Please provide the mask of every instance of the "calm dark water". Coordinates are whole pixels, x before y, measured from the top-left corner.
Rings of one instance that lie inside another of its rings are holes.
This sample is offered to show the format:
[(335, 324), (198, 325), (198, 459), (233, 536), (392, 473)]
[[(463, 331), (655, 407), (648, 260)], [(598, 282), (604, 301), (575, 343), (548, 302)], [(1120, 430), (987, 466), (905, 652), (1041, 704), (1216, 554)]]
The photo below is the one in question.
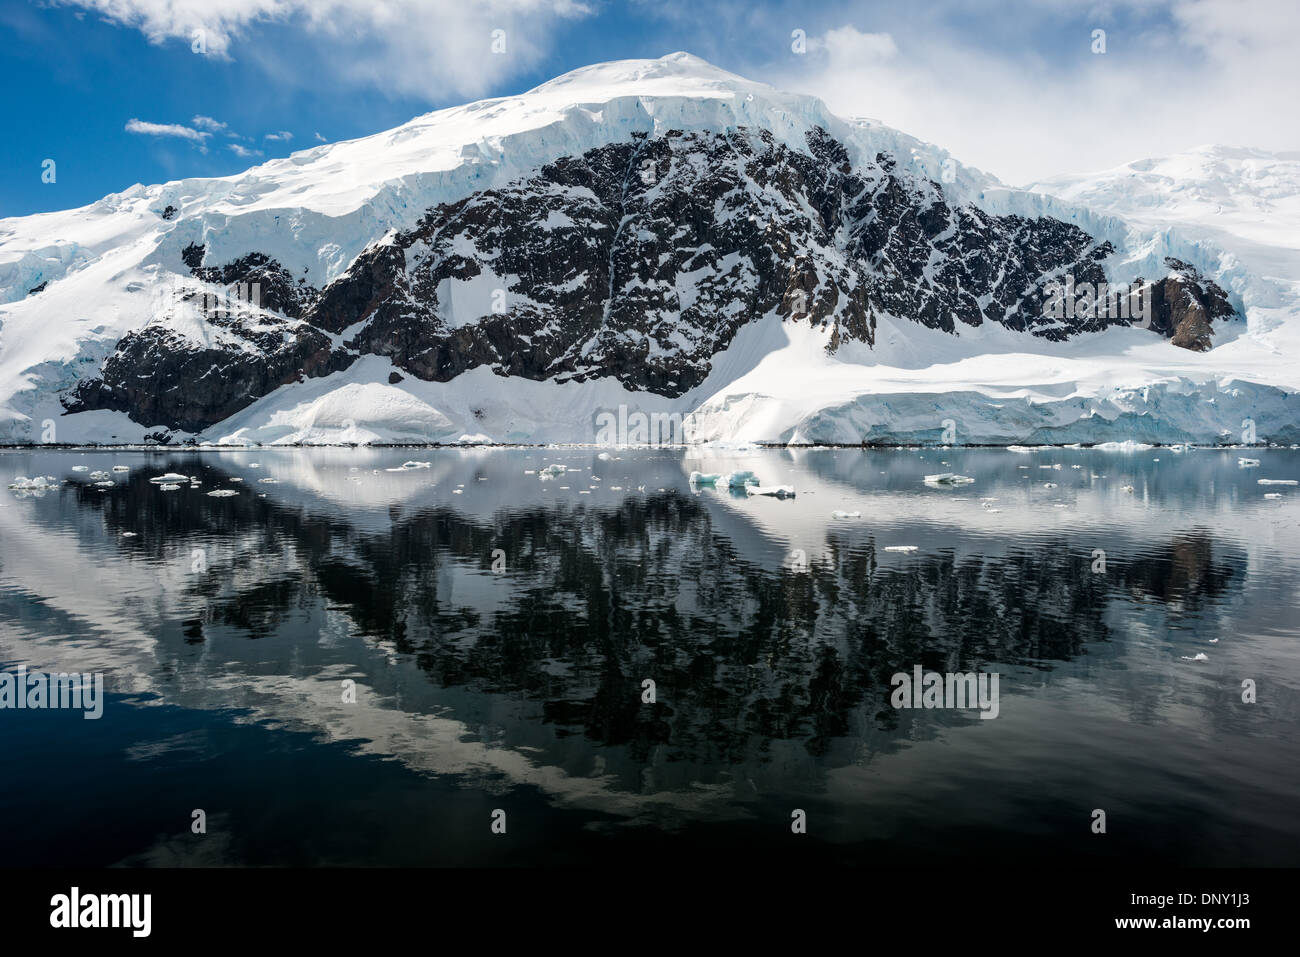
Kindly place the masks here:
[[(596, 863), (631, 867), (662, 854), (672, 860), (993, 866), (1018, 861), (1088, 864), (1300, 865), (1300, 488), (1257, 481), (1300, 478), (1300, 452), (1212, 450), (645, 451), (337, 449), (236, 452), (29, 451), (0, 453), (0, 475), (57, 478), (46, 492), (3, 491), (0, 501), (0, 672), (102, 672), (108, 700), (98, 721), (71, 710), (0, 710), (0, 859), (6, 865), (506, 865)], [(924, 670), (999, 674), (997, 718), (969, 709), (899, 710), (890, 704), (892, 674)], [(738, 470), (799, 490), (786, 501), (690, 487), (688, 473)], [(952, 470), (977, 480), (951, 489), (926, 486), (923, 475)], [(169, 471), (200, 479), (168, 492), (148, 480)], [(806, 813), (807, 834), (791, 833), (793, 810)], [(193, 810), (206, 812), (207, 833), (191, 833)], [(1092, 833), (1094, 809), (1106, 811), (1106, 834)], [(549, 480), (534, 473), (555, 463), (570, 470)], [(493, 811), (505, 811), (506, 834), (492, 833)], [(644, 680), (655, 682), (655, 703), (642, 701)], [(1258, 700), (1241, 700), (1247, 678)]]

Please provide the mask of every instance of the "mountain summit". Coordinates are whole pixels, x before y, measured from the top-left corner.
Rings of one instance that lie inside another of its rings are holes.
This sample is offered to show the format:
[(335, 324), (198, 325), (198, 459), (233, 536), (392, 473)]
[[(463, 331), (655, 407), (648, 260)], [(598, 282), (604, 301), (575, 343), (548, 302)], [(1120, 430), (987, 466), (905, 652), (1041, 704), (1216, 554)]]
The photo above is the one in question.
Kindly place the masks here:
[[(1160, 222), (1162, 199), (1136, 210), (1114, 200), (1116, 174), (1013, 190), (935, 147), (876, 123), (836, 118), (821, 101), (747, 81), (686, 53), (583, 67), (522, 94), (429, 113), (386, 133), (300, 152), (232, 177), (133, 187), (81, 210), (0, 220), (0, 441), (281, 443), (314, 442), (597, 441), (596, 422), (612, 411), (679, 417), (684, 439), (786, 442), (952, 442), (1233, 441), (1247, 418), (1261, 440), (1294, 441), (1296, 254), (1261, 235), (1214, 227), (1208, 206)], [(1296, 180), (1272, 177), (1268, 201), (1293, 216)], [(1240, 158), (1225, 157), (1218, 175), (1249, 189)]]

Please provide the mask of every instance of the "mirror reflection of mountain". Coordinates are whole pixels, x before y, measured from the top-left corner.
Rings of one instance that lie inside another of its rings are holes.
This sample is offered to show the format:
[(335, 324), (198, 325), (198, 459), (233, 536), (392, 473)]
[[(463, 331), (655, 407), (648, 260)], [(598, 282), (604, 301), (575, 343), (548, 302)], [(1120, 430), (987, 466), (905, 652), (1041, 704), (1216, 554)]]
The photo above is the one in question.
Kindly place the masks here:
[[(470, 789), (493, 777), (542, 790), (555, 806), (673, 824), (746, 818), (762, 807), (841, 791), (845, 775), (910, 773), (918, 754), (1005, 747), (1007, 767), (1043, 760), (1018, 722), (1044, 708), (1118, 715), (1156, 734), (1218, 733), (1239, 740), (1257, 733), (1252, 717), (1232, 707), (1237, 678), (1190, 661), (1208, 647), (1217, 663), (1231, 644), (1271, 625), (1296, 557), (1265, 533), (1291, 511), (1264, 512), (1257, 486), (1217, 452), (1161, 468), (1150, 459), (1058, 450), (1030, 458), (981, 449), (917, 453), (752, 451), (739, 456), (766, 480), (794, 482), (799, 497), (781, 502), (691, 486), (686, 477), (711, 453), (531, 449), (465, 452), (332, 450), (138, 454), (110, 488), (69, 467), (101, 468), (129, 453), (28, 453), (21, 469), (68, 479), (45, 494), (11, 498), (1, 510), (0, 613), (0, 658), (107, 671), (109, 689), (348, 742), (422, 773), (456, 776)], [(1001, 673), (1001, 719), (980, 722), (977, 710), (897, 710), (890, 705), (891, 677), (919, 665), (927, 671)], [(978, 495), (928, 488), (919, 478), (942, 467), (977, 476)], [(1069, 742), (1077, 718), (1054, 715), (1033, 733)], [(172, 471), (202, 482), (166, 492), (150, 479)], [(339, 704), (342, 680), (356, 681), (361, 707)], [(1294, 660), (1273, 661), (1273, 673), (1294, 684)], [(1257, 712), (1286, 721), (1275, 696)], [(552, 480), (537, 475), (550, 462), (568, 469)], [(656, 702), (642, 702), (644, 680), (654, 680)], [(847, 505), (863, 513), (857, 520), (831, 517)], [(429, 459), (429, 467), (399, 468), (406, 457)], [(738, 454), (719, 452), (719, 472)]]

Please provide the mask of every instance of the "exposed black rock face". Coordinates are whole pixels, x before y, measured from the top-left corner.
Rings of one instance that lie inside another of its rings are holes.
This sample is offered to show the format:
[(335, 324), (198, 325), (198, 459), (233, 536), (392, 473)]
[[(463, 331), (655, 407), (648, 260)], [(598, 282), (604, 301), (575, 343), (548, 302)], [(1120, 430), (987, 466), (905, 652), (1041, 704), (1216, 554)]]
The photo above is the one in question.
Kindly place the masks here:
[[(235, 296), (257, 307), (274, 311), (293, 318), (299, 318), (307, 306), (318, 298), (318, 292), (301, 278), (295, 282), (290, 273), (278, 262), (260, 253), (254, 252), (224, 265), (215, 267), (192, 266), (193, 259), (203, 262), (203, 248), (191, 245), (184, 251), (183, 258), (196, 278), (234, 292)], [(198, 249), (197, 255), (191, 251)]]
[(1203, 278), (1196, 269), (1181, 260), (1166, 258), (1165, 263), (1175, 273), (1153, 284), (1151, 310), (1151, 328), (1169, 338), (1174, 345), (1196, 351), (1206, 351), (1212, 347), (1213, 320), (1234, 317), (1235, 311), (1228, 301), (1225, 291), (1216, 284)]
[[(630, 388), (678, 397), (705, 380), (715, 356), (748, 324), (767, 315), (829, 329), (828, 349), (855, 342), (873, 345), (877, 315), (883, 313), (949, 332), (990, 321), (1055, 340), (1131, 320), (1102, 313), (1062, 319), (1046, 314), (1041, 288), (1050, 278), (1070, 274), (1077, 283), (1102, 284), (1111, 246), (1060, 220), (996, 215), (947, 203), (940, 185), (902, 169), (889, 153), (855, 168), (845, 146), (820, 128), (807, 134), (807, 152), (791, 149), (766, 131), (744, 129), (722, 134), (672, 131), (611, 144), (557, 160), (514, 182), (429, 209), (411, 228), (372, 244), (335, 280), (319, 291), (259, 251), (224, 264), (207, 265), (205, 246), (189, 244), (180, 256), (193, 277), (220, 287), (260, 291), (256, 317), (226, 328), (226, 334), (257, 348), (195, 346), (191, 338), (168, 332), (166, 319), (123, 339), (98, 380), (79, 386), (68, 408), (117, 408), (139, 419), (195, 430), (213, 424), (296, 375), (324, 375), (366, 353), (388, 356), (396, 366), (419, 379), (445, 381), (484, 364), (499, 374), (559, 382), (613, 376)], [(1154, 327), (1187, 348), (1208, 348), (1208, 321), (1233, 313), (1222, 290), (1181, 263), (1158, 287)], [(230, 388), (206, 384), (215, 375), (231, 378)], [(344, 349), (332, 346), (348, 330)]]
[(728, 345), (740, 327), (765, 313), (832, 327), (831, 348), (851, 339), (872, 344), (877, 310), (947, 330), (991, 320), (1054, 338), (1105, 325), (1106, 319), (1084, 321), (1069, 329), (1045, 318), (1035, 288), (1042, 275), (1064, 269), (1101, 283), (1102, 262), (1112, 249), (1059, 220), (990, 216), (975, 209), (949, 207), (938, 184), (903, 177), (885, 153), (866, 169), (854, 170), (844, 146), (820, 129), (808, 136), (809, 154), (791, 150), (764, 131), (744, 130), (724, 135), (676, 132), (599, 148), (546, 165), (537, 175), (430, 210), (415, 228), (367, 251), (347, 274), (328, 286), (307, 319), (334, 332), (365, 321), (353, 345), (362, 351), (384, 354), (419, 378), (446, 381), (479, 364), (504, 374), (564, 381), (611, 375), (633, 388), (677, 396), (704, 380), (713, 355)]
[(37, 294), (43, 291), (48, 286), (48, 281), (45, 281), (32, 288), (28, 292), (28, 296)]
[(161, 213), (161, 218), (168, 221), (174, 218), (178, 211), (174, 205), (168, 205)]
[[(256, 399), (291, 381), (343, 370), (356, 356), (335, 348), (329, 336), (303, 322), (284, 319), (239, 306), (204, 314), (211, 331), (207, 341), (198, 342), (173, 328), (168, 315), (123, 338), (107, 360), (98, 378), (81, 382), (62, 402), (69, 412), (108, 409), (125, 412), (140, 423), (196, 432), (239, 411)], [(190, 289), (178, 297), (175, 309), (193, 308), (203, 293)]]

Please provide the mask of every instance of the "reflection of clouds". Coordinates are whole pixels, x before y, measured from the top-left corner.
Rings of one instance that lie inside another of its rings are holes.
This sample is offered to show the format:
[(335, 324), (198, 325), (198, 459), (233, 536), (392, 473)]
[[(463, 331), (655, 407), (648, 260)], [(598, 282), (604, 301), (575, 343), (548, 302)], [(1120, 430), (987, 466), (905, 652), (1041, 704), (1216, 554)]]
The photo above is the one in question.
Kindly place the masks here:
[[(1149, 637), (1090, 652), (1095, 672), (1079, 690), (1119, 695), (1135, 720), (1195, 726), (1213, 722), (1214, 671), (1169, 675), (1160, 627), (1172, 612), (1161, 599), (1196, 588), (1215, 600), (1237, 594), (1252, 562), (1279, 557), (1238, 543), (1251, 510), (1203, 508), (1192, 513), (1204, 532), (1184, 535), (1189, 513), (1175, 504), (1207, 482), (1204, 467), (1172, 472), (1151, 505), (1115, 513), (1113, 488), (1130, 478), (1108, 457), (1109, 486), (1076, 489), (1070, 523), (1043, 524), (1051, 509), (1032, 499), (1013, 527), (984, 515), (977, 498), (924, 489), (918, 479), (942, 457), (1010, 509), (1025, 492), (1017, 465), (1037, 462), (1003, 452), (860, 453), (854, 452), (658, 453), (641, 473), (635, 452), (599, 461), (594, 450), (364, 450), (365, 474), (410, 495), (395, 506), (382, 490), (361, 515), (339, 505), (359, 449), (220, 453), (248, 482), (271, 474), (266, 498), (178, 501), (143, 483), (106, 502), (68, 488), (56, 500), (9, 502), (0, 511), (4, 590), (40, 607), (42, 628), (0, 623), (0, 656), (46, 671), (104, 671), (110, 691), (155, 692), (159, 698), (138, 702), (217, 711), (240, 723), (302, 731), (429, 775), (451, 775), (489, 792), (535, 786), (560, 806), (604, 812), (629, 820), (744, 816), (756, 796), (820, 781), (949, 734), (1003, 742), (1009, 707), (992, 730), (966, 728), (960, 716), (879, 714), (873, 671), (926, 652), (960, 661), (1036, 657), (1040, 664), (1070, 661), (1085, 643), (1115, 634)], [(793, 479), (801, 497), (781, 502), (684, 490), (689, 469), (752, 468), (766, 483)], [(554, 461), (648, 494), (580, 504), (525, 471)], [(1081, 576), (1066, 546), (1085, 532), (1105, 537), (1116, 558), (1113, 580)], [(488, 547), (504, 533), (544, 553), (503, 580), (483, 570)], [(659, 675), (666, 738), (622, 698), (650, 673)], [(1062, 679), (1027, 671), (1006, 688), (1008, 699), (1062, 691)], [(785, 542), (808, 541), (812, 571), (794, 578), (776, 575)], [(167, 453), (153, 463), (225, 483), (206, 457)], [(130, 757), (141, 761), (197, 746), (191, 735), (137, 743)], [(1120, 582), (1153, 597), (1140, 615), (1111, 615)], [(903, 531), (924, 550), (905, 560), (868, 547)], [(651, 622), (622, 619), (583, 592), (592, 582)], [(189, 548), (198, 539), (213, 549), (207, 578), (190, 575)], [(839, 497), (866, 503), (860, 525), (832, 521)], [(42, 475), (94, 458), (38, 453)], [(118, 525), (151, 522), (138, 546), (123, 546)], [(176, 623), (201, 617), (203, 643), (186, 645)], [(476, 611), (482, 620), (444, 628), (449, 608)], [(408, 458), (435, 461), (435, 469), (384, 473)], [(359, 685), (357, 704), (342, 703), (339, 683), (349, 677)], [(566, 636), (559, 650), (535, 639), (535, 628)], [(1068, 625), (1041, 618), (1071, 600)], [(1191, 681), (1196, 697), (1177, 705), (1178, 683)]]

